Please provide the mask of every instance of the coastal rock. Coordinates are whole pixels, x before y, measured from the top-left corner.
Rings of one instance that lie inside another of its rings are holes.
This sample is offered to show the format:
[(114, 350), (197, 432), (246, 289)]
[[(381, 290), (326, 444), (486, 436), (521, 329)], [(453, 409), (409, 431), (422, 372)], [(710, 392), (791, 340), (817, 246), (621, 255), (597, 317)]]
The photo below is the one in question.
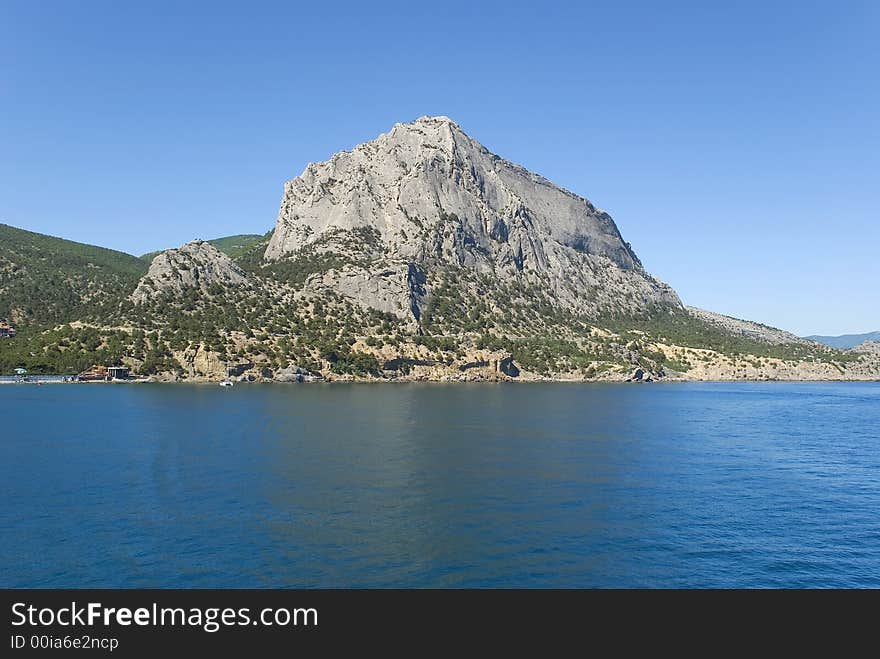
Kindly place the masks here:
[(304, 382), (311, 374), (307, 369), (294, 365), (290, 365), (275, 372), (273, 380), (277, 382)]
[(203, 345), (199, 344), (184, 350), (176, 352), (174, 356), (184, 369), (184, 374), (191, 379), (203, 379), (220, 380), (227, 376), (226, 364), (215, 353), (207, 350)]
[(713, 381), (834, 381), (842, 380), (863, 381), (879, 380), (880, 376), (880, 359), (873, 361), (867, 358), (851, 363), (802, 361), (795, 361), (767, 358), (757, 360), (753, 357), (738, 358), (730, 356), (718, 355), (708, 362), (696, 364), (684, 374), (686, 380)]
[(665, 372), (661, 369), (657, 374), (652, 373), (642, 368), (636, 368), (627, 380), (630, 382), (654, 382), (655, 380), (666, 376)]
[(227, 375), (233, 377), (240, 377), (246, 372), (254, 368), (254, 362), (240, 362), (227, 365)]

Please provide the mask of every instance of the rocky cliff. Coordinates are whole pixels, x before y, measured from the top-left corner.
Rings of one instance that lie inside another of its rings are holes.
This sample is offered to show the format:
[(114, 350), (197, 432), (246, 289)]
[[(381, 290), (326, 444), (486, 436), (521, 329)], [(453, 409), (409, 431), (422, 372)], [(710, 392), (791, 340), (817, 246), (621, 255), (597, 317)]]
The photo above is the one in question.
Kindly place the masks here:
[(154, 257), (146, 274), (140, 280), (130, 299), (136, 303), (143, 303), (159, 293), (179, 293), (189, 289), (205, 292), (214, 284), (222, 286), (240, 286), (248, 283), (248, 275), (225, 254), (207, 242), (200, 240), (194, 240), (176, 249), (165, 250)]
[(447, 117), (424, 117), (408, 124), (398, 124), (375, 140), (335, 155), (325, 163), (309, 164), (301, 175), (286, 184), (274, 233), (264, 253), (269, 262), (331, 253), (339, 259), (336, 268), (315, 278), (311, 284), (337, 290), (359, 304), (418, 319), (432, 293), (437, 269), (459, 269), (500, 282), (520, 281), (538, 287), (570, 312), (596, 317), (606, 313), (637, 314), (658, 306), (679, 308), (681, 304), (673, 289), (648, 275), (629, 244), (625, 242), (610, 216), (583, 198), (489, 152)]

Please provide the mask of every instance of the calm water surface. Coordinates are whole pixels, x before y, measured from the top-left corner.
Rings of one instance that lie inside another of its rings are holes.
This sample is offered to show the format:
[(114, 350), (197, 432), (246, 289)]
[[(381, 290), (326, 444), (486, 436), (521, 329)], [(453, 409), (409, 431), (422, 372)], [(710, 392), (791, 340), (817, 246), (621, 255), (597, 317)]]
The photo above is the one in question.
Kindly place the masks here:
[(880, 384), (752, 384), (652, 385), (524, 384), (498, 385), (242, 385), (234, 387), (171, 385), (0, 385), (0, 587), (555, 587), (880, 587)]

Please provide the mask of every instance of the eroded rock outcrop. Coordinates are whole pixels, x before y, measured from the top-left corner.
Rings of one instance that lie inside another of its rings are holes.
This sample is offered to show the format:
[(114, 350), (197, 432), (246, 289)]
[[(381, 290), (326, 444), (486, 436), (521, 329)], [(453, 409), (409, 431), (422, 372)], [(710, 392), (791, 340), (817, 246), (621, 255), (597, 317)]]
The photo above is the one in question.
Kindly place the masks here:
[(242, 286), (250, 283), (247, 274), (233, 261), (226, 255), (205, 241), (194, 240), (176, 249), (169, 249), (162, 252), (154, 258), (147, 273), (139, 282), (130, 299), (136, 303), (143, 303), (155, 295), (165, 293), (180, 293), (187, 289), (198, 289), (203, 292), (208, 291), (213, 284), (224, 286)]

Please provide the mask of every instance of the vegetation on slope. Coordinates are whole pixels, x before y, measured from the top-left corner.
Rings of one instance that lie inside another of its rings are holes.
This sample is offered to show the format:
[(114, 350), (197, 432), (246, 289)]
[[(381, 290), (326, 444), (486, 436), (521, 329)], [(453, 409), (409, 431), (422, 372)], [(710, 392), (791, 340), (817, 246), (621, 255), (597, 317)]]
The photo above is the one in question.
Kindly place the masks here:
[[(263, 235), (255, 234), (243, 234), (224, 237), (208, 240), (206, 241), (234, 260), (238, 259), (255, 250), (253, 249), (261, 244), (264, 249), (271, 232)], [(141, 255), (139, 258), (149, 263), (163, 250), (158, 250)]]
[[(0, 226), (0, 248), (4, 288), (0, 289), (0, 301), (19, 316), (41, 301), (28, 318), (40, 320), (22, 326), (18, 338), (0, 341), (0, 372), (7, 374), (22, 366), (31, 372), (75, 373), (95, 363), (114, 364), (124, 361), (141, 374), (183, 374), (187, 355), (205, 349), (225, 364), (249, 363), (265, 374), (293, 364), (315, 371), (377, 377), (387, 370), (406, 375), (414, 364), (465, 366), (476, 350), (508, 354), (526, 372), (546, 376), (565, 374), (594, 378), (608, 371), (629, 374), (636, 365), (654, 372), (664, 369), (684, 372), (721, 355), (758, 366), (768, 359), (832, 363), (838, 369), (859, 356), (808, 344), (774, 345), (725, 331), (682, 310), (658, 308), (639, 318), (610, 314), (595, 319), (567, 312), (553, 297), (548, 282), (533, 274), (505, 280), (440, 263), (427, 263), (427, 297), (419, 324), (356, 305), (333, 290), (311, 287), (312, 275), (349, 266), (375, 266), (382, 259), (381, 242), (373, 230), (329, 234), (286, 260), (266, 264), (261, 257), (268, 235), (245, 246), (242, 240), (236, 261), (253, 277), (254, 285), (244, 288), (215, 282), (203, 292), (195, 287), (180, 293), (158, 293), (140, 305), (127, 299), (147, 264), (127, 255)], [(25, 271), (36, 275), (10, 288), (8, 274)]]
[(0, 319), (8, 319), (20, 326), (47, 326), (76, 319), (100, 318), (132, 291), (138, 280), (147, 271), (147, 265), (138, 258), (125, 253), (48, 236), (0, 224)]
[(157, 332), (147, 333), (140, 330), (129, 330), (98, 328), (85, 325), (64, 324), (48, 330), (25, 329), (16, 339), (0, 342), (0, 374), (9, 375), (17, 368), (24, 368), (31, 374), (75, 374), (87, 369), (94, 364), (113, 365), (121, 364), (127, 358), (142, 362), (137, 372), (147, 375), (163, 372), (181, 372), (180, 364), (175, 360), (167, 343)]
[(763, 342), (741, 335), (728, 332), (716, 326), (700, 320), (685, 312), (657, 311), (646, 318), (608, 318), (603, 322), (603, 326), (617, 333), (634, 338), (647, 337), (656, 342), (712, 351), (731, 356), (751, 356), (778, 359), (786, 361), (849, 361), (857, 359), (857, 355), (823, 347), (815, 344), (795, 343), (772, 344)]

